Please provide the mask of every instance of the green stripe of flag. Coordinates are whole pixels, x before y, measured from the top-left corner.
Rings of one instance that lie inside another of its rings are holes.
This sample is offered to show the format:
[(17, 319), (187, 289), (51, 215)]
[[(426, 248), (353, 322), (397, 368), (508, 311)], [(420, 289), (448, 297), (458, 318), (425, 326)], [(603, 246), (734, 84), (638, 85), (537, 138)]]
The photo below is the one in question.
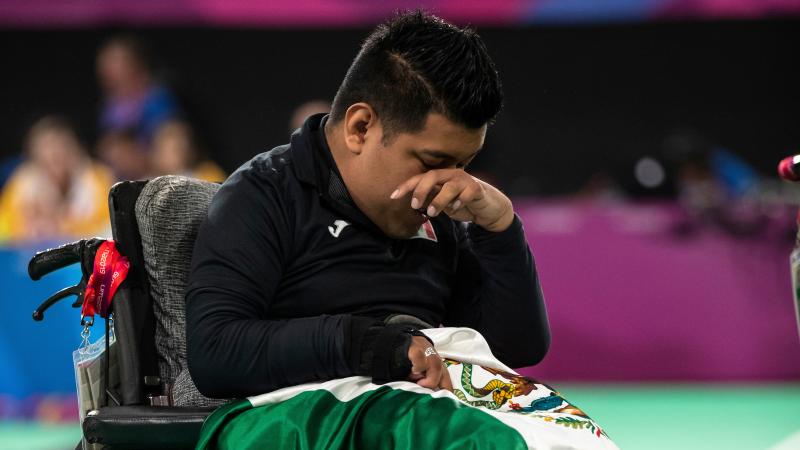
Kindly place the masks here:
[(287, 400), (254, 408), (247, 399), (227, 404), (213, 413), (204, 425), (196, 450), (259, 449), (290, 449), (307, 450), (330, 449), (351, 449), (355, 450), (388, 448), (402, 450), (437, 449), (496, 449), (511, 450), (528, 448), (519, 432), (490, 415), (446, 397), (439, 397), (383, 386), (363, 393), (347, 401), (341, 401), (328, 391), (322, 389), (303, 392)]

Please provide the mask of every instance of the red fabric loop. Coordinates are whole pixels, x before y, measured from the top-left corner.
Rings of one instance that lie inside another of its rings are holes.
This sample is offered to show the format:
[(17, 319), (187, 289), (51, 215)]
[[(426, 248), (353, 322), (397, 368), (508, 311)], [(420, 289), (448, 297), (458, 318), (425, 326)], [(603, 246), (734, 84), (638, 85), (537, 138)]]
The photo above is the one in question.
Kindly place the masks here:
[(93, 272), (88, 280), (83, 302), (82, 313), (82, 322), (89, 318), (89, 323), (93, 322), (94, 315), (98, 314), (104, 318), (108, 318), (112, 299), (116, 291), (127, 276), (130, 265), (127, 257), (121, 255), (117, 249), (113, 240), (107, 240), (101, 244), (96, 253)]

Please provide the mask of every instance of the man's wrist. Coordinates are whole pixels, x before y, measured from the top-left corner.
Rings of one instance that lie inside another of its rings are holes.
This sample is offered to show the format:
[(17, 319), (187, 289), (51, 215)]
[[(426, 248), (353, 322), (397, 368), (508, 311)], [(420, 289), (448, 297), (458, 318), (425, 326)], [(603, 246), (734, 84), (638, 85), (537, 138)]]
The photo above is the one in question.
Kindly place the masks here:
[(429, 341), (433, 347), (434, 343), (431, 338), (421, 331), (420, 331), (416, 329), (410, 328), (409, 327), (408, 332), (411, 336), (419, 336), (424, 338)]
[(381, 384), (393, 381), (406, 379), (411, 371), (411, 363), (408, 357), (408, 352), (414, 335), (426, 338), (433, 346), (433, 341), (423, 333), (408, 326), (390, 325), (370, 327), (365, 333), (358, 366), (356, 374), (372, 377), (374, 383)]
[(524, 239), (524, 233), (521, 221), (518, 216), (514, 214), (510, 223), (504, 230), (495, 232), (486, 229), (474, 223), (467, 224), (466, 228), (469, 238), (477, 247), (484, 248), (488, 245), (493, 249), (501, 250), (509, 246), (515, 247), (519, 245), (521, 237)]
[(509, 206), (507, 210), (495, 221), (482, 228), (486, 229), (488, 231), (497, 233), (502, 232), (509, 228), (514, 221), (515, 215), (514, 211), (512, 206)]
[(371, 354), (374, 342), (377, 335), (384, 326), (380, 320), (359, 316), (351, 315), (349, 318), (350, 325), (346, 337), (348, 341), (346, 354), (352, 373), (358, 375), (369, 375), (369, 370), (370, 364), (364, 365), (363, 359), (367, 353)]

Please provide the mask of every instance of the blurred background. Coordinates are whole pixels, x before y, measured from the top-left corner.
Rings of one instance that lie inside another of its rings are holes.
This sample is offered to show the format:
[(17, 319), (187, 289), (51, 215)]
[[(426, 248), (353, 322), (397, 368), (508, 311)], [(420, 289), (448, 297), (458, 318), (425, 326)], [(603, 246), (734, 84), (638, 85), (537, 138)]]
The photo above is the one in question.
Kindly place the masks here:
[(31, 311), (52, 292), (79, 281), (79, 268), (62, 270), (34, 284), (27, 277), (27, 261), (36, 251), (83, 237), (109, 235), (106, 194), (113, 181), (179, 173), (219, 182), (253, 155), (283, 144), (307, 115), (326, 110), (362, 39), (395, 9), (421, 6), (457, 24), (477, 26), (500, 70), (506, 94), (505, 106), (470, 171), (505, 190), (515, 202), (537, 262), (551, 320), (553, 343), (545, 362), (521, 372), (554, 386), (595, 418), (622, 448), (800, 449), (800, 349), (788, 264), (795, 237), (800, 191), (776, 178), (775, 167), (780, 158), (800, 151), (798, 60), (800, 53), (800, 0), (511, 0), (365, 1), (81, 0), (0, 0), (0, 283), (0, 449), (73, 449), (80, 436), (71, 354), (81, 342), (78, 310), (63, 302), (49, 310), (43, 323), (31, 321)]

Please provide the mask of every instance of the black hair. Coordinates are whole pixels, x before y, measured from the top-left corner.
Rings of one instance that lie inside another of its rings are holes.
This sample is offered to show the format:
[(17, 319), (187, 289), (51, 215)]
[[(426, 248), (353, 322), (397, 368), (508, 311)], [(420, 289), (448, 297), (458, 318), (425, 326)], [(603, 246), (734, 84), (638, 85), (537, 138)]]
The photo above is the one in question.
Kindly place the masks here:
[(493, 121), (502, 106), (502, 88), (497, 70), (482, 40), (472, 28), (459, 28), (421, 10), (399, 14), (380, 25), (367, 37), (346, 75), (332, 103), (331, 121), (335, 123), (343, 119), (348, 108), (357, 102), (365, 102), (375, 110), (383, 125), (386, 137), (397, 132), (417, 132), (423, 128), (428, 114), (434, 112), (444, 115), (450, 120), (474, 130)]

